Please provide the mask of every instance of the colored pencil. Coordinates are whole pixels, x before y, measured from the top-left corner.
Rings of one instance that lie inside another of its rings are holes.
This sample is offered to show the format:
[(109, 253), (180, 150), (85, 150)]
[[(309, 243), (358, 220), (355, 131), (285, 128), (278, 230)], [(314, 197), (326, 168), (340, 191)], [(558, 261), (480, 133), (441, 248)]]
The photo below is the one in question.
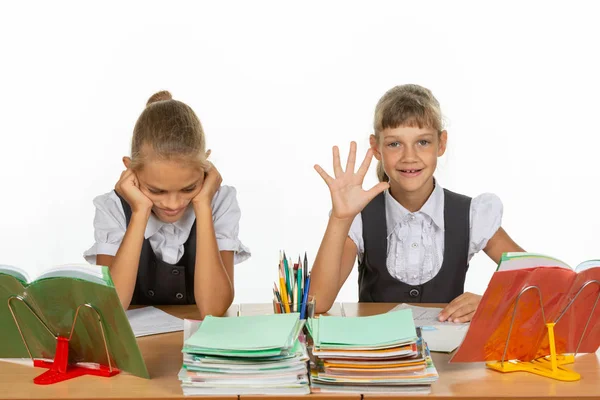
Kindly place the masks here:
[(282, 301), (286, 313), (289, 313), (290, 311), (288, 300), (288, 295), (286, 289), (286, 285), (283, 277), (280, 273), (279, 280), (280, 278), (280, 288)]
[(309, 290), (310, 286), (310, 275), (308, 275), (306, 282), (306, 286), (304, 290), (303, 301), (300, 318), (305, 319), (307, 311), (308, 297)]

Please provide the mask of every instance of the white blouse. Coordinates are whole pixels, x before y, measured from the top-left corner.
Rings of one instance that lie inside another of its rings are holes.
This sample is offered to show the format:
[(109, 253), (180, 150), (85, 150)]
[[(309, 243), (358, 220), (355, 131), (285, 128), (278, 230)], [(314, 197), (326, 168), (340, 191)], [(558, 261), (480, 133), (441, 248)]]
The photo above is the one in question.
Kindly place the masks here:
[[(96, 208), (94, 227), (95, 243), (91, 248), (84, 252), (84, 258), (90, 263), (95, 264), (97, 254), (114, 256), (119, 248), (126, 230), (126, 220), (121, 201), (114, 191), (95, 197), (93, 202)], [(242, 244), (238, 237), (241, 213), (236, 197), (236, 189), (230, 186), (221, 186), (212, 200), (212, 214), (217, 243), (220, 251), (234, 251), (234, 264), (242, 262), (251, 256), (249, 249)], [(179, 221), (172, 223), (166, 223), (161, 221), (153, 214), (149, 217), (144, 236), (149, 242), (155, 254), (165, 262), (175, 264), (180, 260), (184, 252), (184, 245), (188, 238), (195, 219), (195, 212), (190, 204)]]
[[(425, 283), (437, 275), (442, 266), (444, 250), (444, 192), (437, 179), (434, 190), (422, 208), (418, 212), (411, 213), (393, 198), (389, 191), (385, 191), (385, 202), (388, 246), (387, 251), (387, 268), (392, 277), (411, 285), (417, 285)], [(475, 254), (486, 247), (488, 241), (494, 235), (501, 225), (503, 206), (501, 201), (495, 194), (485, 193), (472, 199), (470, 209), (470, 238), (468, 260)], [(349, 236), (357, 246), (359, 264), (364, 254), (364, 242), (362, 234), (362, 220), (360, 212), (354, 219), (349, 232)]]

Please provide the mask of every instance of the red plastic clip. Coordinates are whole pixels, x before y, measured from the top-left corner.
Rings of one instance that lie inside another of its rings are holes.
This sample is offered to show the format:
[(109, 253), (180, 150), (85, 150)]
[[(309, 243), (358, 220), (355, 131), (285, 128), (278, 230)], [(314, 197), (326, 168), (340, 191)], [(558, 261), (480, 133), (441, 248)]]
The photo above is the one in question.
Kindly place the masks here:
[(98, 369), (78, 366), (68, 364), (69, 342), (67, 338), (58, 336), (55, 357), (53, 362), (41, 360), (34, 360), (34, 366), (49, 369), (37, 377), (33, 380), (35, 384), (44, 385), (56, 383), (85, 375), (92, 375), (106, 377), (117, 375), (120, 371), (113, 367), (112, 370), (106, 366), (102, 366)]

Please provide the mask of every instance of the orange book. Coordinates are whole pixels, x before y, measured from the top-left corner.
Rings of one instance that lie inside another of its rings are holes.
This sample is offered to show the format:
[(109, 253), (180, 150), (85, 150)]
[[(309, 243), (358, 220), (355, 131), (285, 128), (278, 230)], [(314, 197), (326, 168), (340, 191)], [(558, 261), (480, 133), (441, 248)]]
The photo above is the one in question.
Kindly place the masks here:
[(341, 369), (341, 368), (364, 369), (372, 369), (393, 368), (416, 367), (420, 368), (426, 365), (426, 360), (420, 360), (422, 361), (403, 363), (395, 363), (391, 364), (387, 363), (380, 363), (380, 362), (372, 364), (360, 364), (352, 362), (344, 363), (339, 363), (324, 361), (324, 368), (336, 368)]
[[(508, 341), (508, 346), (504, 360), (513, 360), (528, 361), (550, 354), (547, 330), (544, 322), (557, 322), (554, 328), (557, 354), (574, 353), (579, 345), (578, 353), (594, 353), (600, 345), (600, 303), (593, 309), (600, 295), (600, 260), (586, 261), (573, 269), (559, 260), (533, 253), (505, 253), (502, 258), (475, 313), (466, 336), (451, 362), (501, 361)], [(534, 286), (540, 289), (532, 288), (524, 292), (519, 299), (509, 341), (508, 337), (517, 298), (524, 289)], [(576, 295), (574, 302), (567, 308)]]

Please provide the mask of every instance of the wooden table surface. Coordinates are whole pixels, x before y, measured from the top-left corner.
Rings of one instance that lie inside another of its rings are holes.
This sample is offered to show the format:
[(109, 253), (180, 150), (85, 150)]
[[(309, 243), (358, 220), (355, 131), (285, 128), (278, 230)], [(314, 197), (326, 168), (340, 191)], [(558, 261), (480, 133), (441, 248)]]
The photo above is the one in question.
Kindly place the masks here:
[[(85, 376), (49, 386), (33, 385), (32, 379), (44, 371), (29, 366), (0, 361), (0, 399), (155, 399), (165, 399), (184, 398), (177, 375), (182, 363), (182, 332), (140, 337), (138, 342), (151, 376), (150, 381), (124, 374), (109, 378)], [(530, 400), (553, 397), (563, 399), (600, 398), (600, 353), (577, 356), (576, 362), (571, 367), (582, 375), (582, 380), (575, 382), (561, 382), (525, 373), (504, 374), (485, 368), (484, 363), (448, 364), (450, 355), (432, 352), (434, 363), (441, 377), (433, 384), (431, 395), (401, 395), (404, 399), (430, 397), (468, 399), (478, 398), (501, 399), (526, 398)], [(364, 316), (389, 311), (396, 304), (378, 303), (338, 303), (330, 310), (329, 315)], [(272, 304), (244, 304), (231, 306), (228, 316), (266, 314), (272, 312)], [(178, 317), (197, 319), (199, 314), (194, 306), (165, 306), (159, 308)], [(365, 399), (386, 396), (366, 394), (348, 395), (311, 394), (310, 398)], [(257, 396), (225, 396), (220, 399), (253, 398)], [(298, 398), (306, 399), (307, 396), (288, 396), (287, 399)], [(207, 399), (212, 397), (202, 396)]]

